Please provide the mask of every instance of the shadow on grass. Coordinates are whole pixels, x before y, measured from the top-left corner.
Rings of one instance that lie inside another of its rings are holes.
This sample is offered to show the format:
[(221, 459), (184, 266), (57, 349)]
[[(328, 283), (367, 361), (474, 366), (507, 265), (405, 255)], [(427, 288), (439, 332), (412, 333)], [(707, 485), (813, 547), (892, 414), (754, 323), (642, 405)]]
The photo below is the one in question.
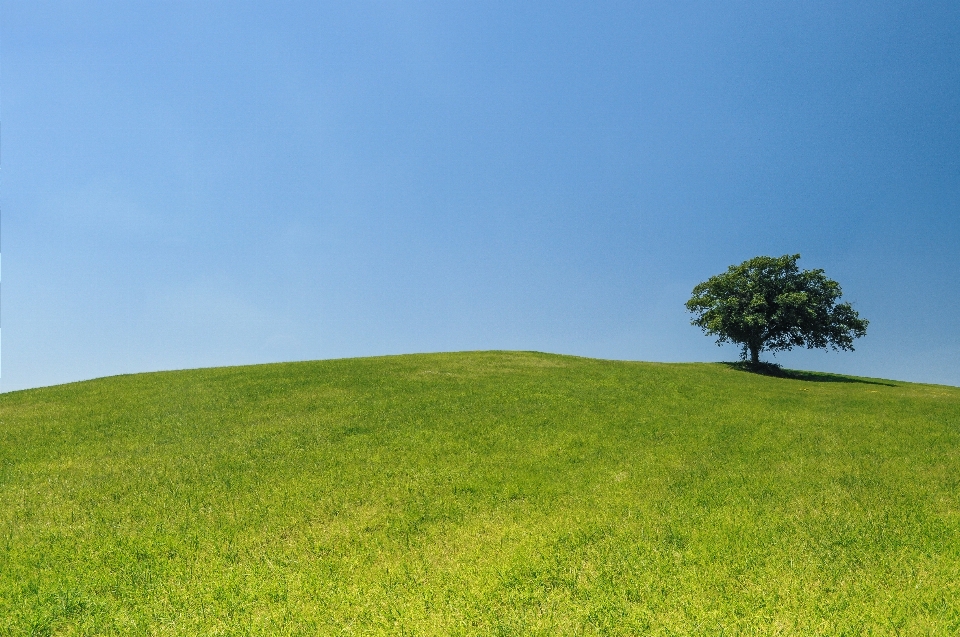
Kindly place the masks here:
[(742, 362), (728, 362), (722, 363), (734, 370), (766, 376), (811, 382), (855, 383), (896, 387), (893, 383), (861, 379), (835, 374), (820, 372), (815, 372), (786, 369), (776, 364), (763, 362), (756, 364), (740, 361)]

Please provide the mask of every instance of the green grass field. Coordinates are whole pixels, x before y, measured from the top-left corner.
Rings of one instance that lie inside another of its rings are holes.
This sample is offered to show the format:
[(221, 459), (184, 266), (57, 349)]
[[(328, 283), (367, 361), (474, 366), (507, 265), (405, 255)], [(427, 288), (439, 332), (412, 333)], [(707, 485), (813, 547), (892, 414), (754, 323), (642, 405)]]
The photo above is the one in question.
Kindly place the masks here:
[(810, 374), (778, 379), (724, 365), (614, 362), (535, 353), (486, 352), (355, 359), (130, 375), (0, 395), (0, 635), (944, 635), (960, 633), (960, 388)]

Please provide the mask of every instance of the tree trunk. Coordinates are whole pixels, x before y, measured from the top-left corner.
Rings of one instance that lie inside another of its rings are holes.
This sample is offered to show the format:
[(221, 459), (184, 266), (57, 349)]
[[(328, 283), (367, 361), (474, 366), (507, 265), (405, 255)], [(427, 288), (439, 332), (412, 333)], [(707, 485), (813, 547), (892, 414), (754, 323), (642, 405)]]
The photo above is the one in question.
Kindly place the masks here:
[(751, 363), (755, 365), (759, 364), (759, 348), (754, 345), (750, 345)]

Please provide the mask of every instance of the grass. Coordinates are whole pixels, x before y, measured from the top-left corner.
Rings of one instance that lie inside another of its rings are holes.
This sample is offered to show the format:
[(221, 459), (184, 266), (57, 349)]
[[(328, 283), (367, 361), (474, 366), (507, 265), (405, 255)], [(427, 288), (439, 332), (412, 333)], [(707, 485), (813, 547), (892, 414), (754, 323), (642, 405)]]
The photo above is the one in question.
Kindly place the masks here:
[(960, 633), (960, 389), (809, 373), (757, 374), (735, 365), (613, 362), (535, 353), (485, 352), (341, 360), (130, 375), (0, 395), (0, 635), (939, 635)]

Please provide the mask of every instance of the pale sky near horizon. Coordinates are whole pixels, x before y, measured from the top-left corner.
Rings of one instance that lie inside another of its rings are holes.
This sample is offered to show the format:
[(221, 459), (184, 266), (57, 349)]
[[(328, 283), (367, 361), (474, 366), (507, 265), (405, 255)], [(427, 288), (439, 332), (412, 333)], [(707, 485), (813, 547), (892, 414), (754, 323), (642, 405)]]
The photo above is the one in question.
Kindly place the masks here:
[(0, 108), (2, 112), (2, 391), (118, 374), (167, 369), (432, 351), (517, 348), (616, 359), (671, 361), (735, 360), (736, 347), (719, 348), (690, 323), (683, 306), (694, 284), (752, 256), (802, 253), (801, 268), (824, 268), (871, 326), (855, 352), (796, 351), (768, 358), (788, 366), (960, 386), (960, 3), (614, 2), (53, 2), (0, 1)]

